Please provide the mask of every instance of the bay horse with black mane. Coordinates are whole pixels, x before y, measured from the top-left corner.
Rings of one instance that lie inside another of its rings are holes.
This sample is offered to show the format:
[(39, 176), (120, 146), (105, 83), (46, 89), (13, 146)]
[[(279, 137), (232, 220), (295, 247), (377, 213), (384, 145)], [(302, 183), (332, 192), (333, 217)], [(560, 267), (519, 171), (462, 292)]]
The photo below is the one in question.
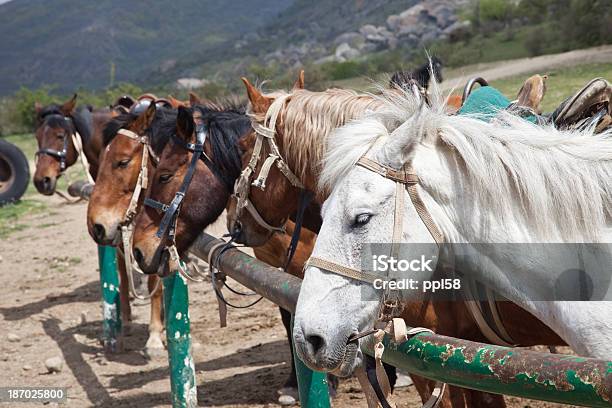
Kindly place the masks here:
[[(283, 172), (280, 165), (269, 167), (263, 184), (258, 180), (253, 184), (266, 187), (254, 187), (250, 179), (244, 184), (249, 187), (245, 193), (253, 210), (236, 212), (238, 203), (246, 198), (238, 196), (230, 202), (228, 213), (228, 229), (237, 231), (237, 241), (249, 245), (261, 245), (274, 235), (252, 216), (254, 212), (269, 225), (280, 226), (296, 208), (301, 189), (308, 189), (313, 193), (315, 201), (322, 204), (330, 193), (318, 189), (318, 180), (326, 146), (334, 142), (335, 128), (363, 115), (368, 111), (376, 110), (384, 106), (383, 102), (369, 95), (360, 95), (351, 91), (332, 89), (321, 92), (314, 92), (298, 89), (290, 93), (278, 92), (271, 94), (263, 94), (244, 79), (250, 103), (250, 114), (257, 124), (241, 142), (243, 171), (253, 163), (253, 155), (259, 134), (275, 140), (280, 156), (277, 160), (282, 160), (286, 168)], [(442, 302), (429, 300), (424, 302), (412, 302), (405, 306), (402, 316), (410, 326), (429, 328), (443, 335), (483, 342), (494, 342), (483, 335), (480, 328), (465, 302)], [(520, 345), (563, 345), (563, 341), (552, 331), (529, 313), (511, 302), (497, 302), (497, 309), (512, 340)], [(441, 406), (504, 406), (503, 396), (451, 387)], [(433, 383), (416, 376), (412, 377), (421, 397), (426, 402), (433, 387)], [(259, 159), (250, 174), (261, 175), (266, 160)], [(271, 151), (265, 142), (260, 152), (260, 158), (267, 158)], [(288, 171), (292, 173), (293, 177), (286, 176)]]
[[(176, 222), (175, 240), (170, 241), (167, 235), (156, 237), (163, 215), (157, 208), (143, 206), (136, 217), (133, 239), (134, 256), (145, 273), (166, 275), (169, 271), (169, 246), (175, 243), (179, 256), (184, 257), (189, 247), (201, 232), (222, 214), (241, 170), (241, 153), (237, 142), (251, 127), (251, 121), (245, 114), (244, 107), (231, 102), (211, 105), (198, 105), (188, 108), (180, 107), (175, 127), (171, 132), (170, 142), (164, 147), (154, 172), (150, 176), (150, 186), (146, 194), (147, 199), (163, 203), (170, 203), (183, 182), (193, 155), (189, 149), (196, 140), (194, 116), (206, 126), (207, 134), (202, 160), (197, 160), (192, 178), (185, 193)], [(255, 257), (278, 268), (283, 266), (293, 227), (291, 223), (287, 227), (287, 234), (279, 234), (265, 245), (255, 250)], [(302, 268), (314, 243), (314, 234), (306, 230), (302, 234), (297, 252), (287, 269), (289, 273), (302, 277)], [(279, 393), (297, 397), (297, 383), (292, 357), (291, 362), (291, 375)], [(280, 308), (283, 323), (290, 340), (290, 314)]]
[[(100, 245), (111, 245), (117, 247), (120, 282), (121, 311), (123, 321), (128, 322), (131, 317), (129, 298), (128, 269), (125, 265), (122, 243), (121, 227), (129, 227), (138, 207), (142, 204), (143, 193), (139, 191), (147, 189), (146, 174), (151, 174), (155, 167), (158, 156), (167, 142), (176, 122), (176, 110), (162, 107), (158, 108), (152, 102), (145, 111), (139, 114), (127, 112), (112, 119), (106, 126), (103, 133), (103, 146), (97, 180), (89, 200), (87, 216), (87, 227), (92, 238)], [(148, 278), (148, 286), (151, 303), (149, 330), (149, 337), (145, 346), (145, 353), (150, 357), (165, 354), (161, 335), (163, 330), (162, 311), (162, 288), (159, 277), (151, 274)], [(131, 253), (127, 252), (128, 262), (131, 262)]]
[(43, 195), (54, 195), (58, 178), (79, 159), (79, 152), (73, 141), (76, 131), (80, 135), (83, 151), (89, 163), (89, 173), (95, 181), (99, 163), (99, 156), (102, 146), (102, 131), (104, 127), (112, 117), (111, 111), (107, 109), (93, 110), (89, 107), (83, 106), (76, 108), (77, 94), (62, 105), (52, 104), (44, 107), (37, 103), (35, 104), (36, 116), (36, 127), (35, 134), (38, 145), (38, 150), (36, 154), (36, 168), (33, 178), (35, 187)]

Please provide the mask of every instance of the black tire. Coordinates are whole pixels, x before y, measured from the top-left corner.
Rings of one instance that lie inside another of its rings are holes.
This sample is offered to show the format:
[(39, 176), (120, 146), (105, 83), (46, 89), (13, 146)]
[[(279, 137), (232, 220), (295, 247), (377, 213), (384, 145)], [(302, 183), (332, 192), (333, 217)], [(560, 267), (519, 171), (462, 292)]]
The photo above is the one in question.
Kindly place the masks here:
[(0, 206), (19, 200), (26, 190), (29, 182), (30, 174), (28, 161), (23, 152), (16, 146), (4, 140), (0, 139)]

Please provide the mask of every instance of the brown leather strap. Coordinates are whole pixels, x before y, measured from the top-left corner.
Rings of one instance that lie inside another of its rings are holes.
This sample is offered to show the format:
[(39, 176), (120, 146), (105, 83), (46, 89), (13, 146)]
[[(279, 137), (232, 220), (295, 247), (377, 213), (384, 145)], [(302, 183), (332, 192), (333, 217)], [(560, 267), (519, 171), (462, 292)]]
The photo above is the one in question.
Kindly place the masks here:
[(427, 209), (418, 192), (418, 186), (415, 184), (407, 184), (406, 188), (414, 206), (416, 211), (434, 239), (438, 245), (442, 244), (444, 240), (444, 236), (437, 226)]
[(371, 274), (330, 261), (317, 257), (311, 256), (305, 264), (305, 268), (311, 266), (315, 267), (357, 280), (368, 283), (373, 284), (374, 280), (379, 279), (381, 277)]
[(419, 182), (418, 176), (408, 167), (404, 170), (397, 170), (379, 163), (362, 155), (362, 157), (357, 161), (356, 165), (360, 166), (391, 180), (405, 184), (415, 184)]

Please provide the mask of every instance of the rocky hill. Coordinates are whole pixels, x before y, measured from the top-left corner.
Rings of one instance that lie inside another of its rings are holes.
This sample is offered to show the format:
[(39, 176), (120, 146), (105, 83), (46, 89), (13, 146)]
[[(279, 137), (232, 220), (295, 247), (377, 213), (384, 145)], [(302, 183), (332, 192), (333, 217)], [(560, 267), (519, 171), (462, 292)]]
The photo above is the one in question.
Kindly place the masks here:
[(61, 92), (68, 92), (80, 87), (97, 89), (122, 81), (133, 82), (144, 86), (174, 83), (186, 88), (199, 86), (211, 79), (223, 81), (247, 72), (253, 63), (294, 68), (304, 64), (357, 59), (369, 53), (397, 47), (420, 47), (423, 42), (451, 35), (465, 28), (465, 24), (457, 21), (456, 10), (469, 0), (269, 0), (234, 0), (230, 4), (223, 0), (158, 0), (130, 2), (111, 0), (100, 2), (86, 2), (74, 0), (14, 0), (0, 5), (0, 37), (4, 39), (0, 44), (0, 95), (11, 93), (21, 86), (36, 87), (47, 84), (56, 84)]

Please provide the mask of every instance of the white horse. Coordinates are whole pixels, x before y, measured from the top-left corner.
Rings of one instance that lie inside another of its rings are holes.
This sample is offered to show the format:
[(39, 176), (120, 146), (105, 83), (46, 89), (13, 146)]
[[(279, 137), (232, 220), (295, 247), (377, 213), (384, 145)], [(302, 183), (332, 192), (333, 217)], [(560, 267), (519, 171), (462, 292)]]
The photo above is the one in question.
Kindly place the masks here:
[[(392, 239), (397, 194), (406, 194), (404, 189), (397, 190), (393, 181), (365, 168), (355, 165), (363, 152), (367, 150), (366, 157), (392, 169), (404, 169), (408, 164), (418, 176), (418, 192), (428, 212), (449, 245), (464, 243), (605, 243), (590, 255), (589, 262), (605, 266), (604, 287), (596, 287), (601, 298), (612, 299), (610, 289), (611, 243), (612, 207), (612, 132), (593, 136), (592, 131), (560, 132), (551, 127), (540, 127), (501, 112), (492, 124), (471, 117), (446, 115), (437, 97), (430, 108), (422, 105), (415, 96), (386, 94), (388, 109), (344, 126), (330, 142), (320, 181), (321, 188), (333, 191), (322, 208), (323, 224), (312, 256), (358, 270), (362, 270), (362, 255), (367, 243), (389, 243)], [(552, 329), (580, 355), (612, 359), (612, 303), (604, 301), (550, 301), (559, 265), (549, 265), (549, 260), (560, 255), (545, 252), (553, 245), (539, 245), (537, 250), (519, 254), (491, 250), (469, 265), (472, 276), (529, 311)], [(346, 343), (350, 335), (370, 328), (377, 317), (381, 293), (368, 284), (321, 268), (310, 266), (306, 269), (295, 316), (294, 339), (298, 354), (311, 368), (349, 375), (361, 360), (361, 352), (355, 341)], [(433, 237), (417, 212), (411, 198), (403, 199), (403, 228), (400, 235), (402, 243), (434, 243)], [(402, 246), (401, 258), (419, 258), (421, 253), (410, 253), (412, 246)], [(414, 272), (411, 276), (420, 281), (431, 278), (431, 272)], [(565, 258), (577, 259), (579, 254), (575, 252)], [(473, 245), (473, 251), (479, 251), (480, 245)], [(442, 260), (446, 251), (437, 254)]]

